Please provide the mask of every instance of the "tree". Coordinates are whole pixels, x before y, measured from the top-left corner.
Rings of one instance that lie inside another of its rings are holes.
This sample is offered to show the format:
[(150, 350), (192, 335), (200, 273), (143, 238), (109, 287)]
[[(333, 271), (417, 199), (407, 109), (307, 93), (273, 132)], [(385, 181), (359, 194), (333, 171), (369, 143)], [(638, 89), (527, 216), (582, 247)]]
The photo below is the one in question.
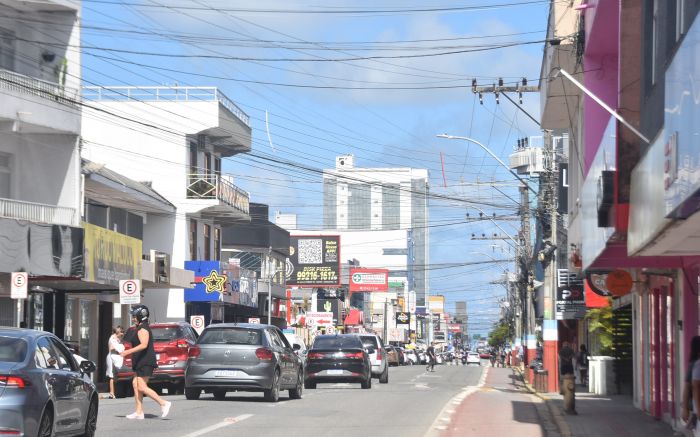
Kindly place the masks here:
[(489, 338), (488, 342), (491, 347), (497, 347), (507, 343), (510, 339), (510, 327), (508, 323), (501, 319), (494, 328), (489, 334)]
[(588, 322), (589, 328), (589, 332), (596, 335), (600, 349), (598, 352), (602, 355), (612, 355), (613, 343), (613, 321), (612, 298), (608, 298), (608, 306), (600, 308), (589, 309), (585, 317)]

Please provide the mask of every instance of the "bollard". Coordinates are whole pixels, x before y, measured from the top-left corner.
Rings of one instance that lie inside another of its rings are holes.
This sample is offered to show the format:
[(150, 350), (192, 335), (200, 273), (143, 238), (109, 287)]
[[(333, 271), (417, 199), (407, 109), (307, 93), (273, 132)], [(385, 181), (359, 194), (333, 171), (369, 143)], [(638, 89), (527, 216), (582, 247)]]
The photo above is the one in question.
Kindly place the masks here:
[(575, 409), (575, 374), (565, 374), (562, 378), (562, 390), (564, 405), (564, 410), (567, 414), (571, 414), (576, 415), (577, 413)]

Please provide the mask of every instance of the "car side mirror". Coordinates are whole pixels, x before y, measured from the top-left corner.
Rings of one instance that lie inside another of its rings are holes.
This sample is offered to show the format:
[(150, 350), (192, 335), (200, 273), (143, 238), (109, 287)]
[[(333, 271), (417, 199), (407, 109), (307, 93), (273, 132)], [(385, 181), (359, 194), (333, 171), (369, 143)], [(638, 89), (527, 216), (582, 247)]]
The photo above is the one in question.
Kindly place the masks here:
[(86, 360), (87, 361), (82, 361), (79, 366), (80, 369), (82, 373), (88, 374), (92, 373), (96, 370), (96, 366), (94, 362)]
[(301, 349), (301, 345), (296, 343), (294, 344), (293, 345), (293, 350), (298, 352)]

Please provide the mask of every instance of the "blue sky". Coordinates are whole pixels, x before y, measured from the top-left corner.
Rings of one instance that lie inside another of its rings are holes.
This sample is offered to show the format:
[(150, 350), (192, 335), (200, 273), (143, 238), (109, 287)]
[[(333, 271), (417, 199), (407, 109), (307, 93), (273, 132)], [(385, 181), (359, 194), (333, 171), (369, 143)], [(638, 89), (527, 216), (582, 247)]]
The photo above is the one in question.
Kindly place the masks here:
[[(232, 174), (237, 185), (250, 192), (252, 201), (270, 204), (270, 209), (298, 214), (300, 228), (317, 229), (321, 226), (322, 185), (320, 175), (299, 169), (297, 165), (316, 169), (333, 168), (335, 155), (354, 154), (357, 167), (412, 167), (429, 169), (431, 193), (450, 196), (455, 200), (430, 199), (430, 266), (511, 258), (515, 253), (508, 240), (472, 240), (470, 235), (501, 233), (492, 222), (465, 222), (465, 214), (479, 215), (464, 199), (489, 214), (514, 215), (518, 206), (508, 197), (519, 198), (511, 175), (477, 146), (461, 141), (438, 139), (436, 133), (470, 136), (484, 143), (505, 161), (519, 137), (539, 135), (538, 127), (503, 97), (497, 106), (492, 95), (485, 95), (483, 106), (470, 91), (471, 80), (476, 77), (480, 86), (493, 83), (500, 77), (512, 84), (526, 76), (532, 86), (538, 83), (549, 2), (522, 0), (327, 1), (311, 3), (298, 0), (245, 2), (218, 0), (129, 0), (124, 4), (90, 0), (83, 2), (83, 78), (85, 85), (144, 85), (217, 86), (251, 116), (254, 156), (237, 156), (224, 162), (224, 171)], [(507, 268), (513, 271), (513, 262), (431, 270), (431, 294), (445, 294), (449, 311), (457, 300), (467, 300), (473, 332), (485, 334), (498, 314), (497, 298), (505, 293), (503, 286), (491, 284)], [(524, 107), (538, 118), (539, 94), (524, 95)], [(498, 221), (499, 225), (514, 236), (518, 221)], [(277, 166), (268, 158), (289, 161), (292, 165)], [(459, 52), (440, 56), (415, 56), (446, 52)], [(492, 181), (500, 181), (496, 189), (487, 184)], [(492, 49), (496, 45), (512, 45), (506, 48)], [(409, 9), (442, 9), (416, 12)]]

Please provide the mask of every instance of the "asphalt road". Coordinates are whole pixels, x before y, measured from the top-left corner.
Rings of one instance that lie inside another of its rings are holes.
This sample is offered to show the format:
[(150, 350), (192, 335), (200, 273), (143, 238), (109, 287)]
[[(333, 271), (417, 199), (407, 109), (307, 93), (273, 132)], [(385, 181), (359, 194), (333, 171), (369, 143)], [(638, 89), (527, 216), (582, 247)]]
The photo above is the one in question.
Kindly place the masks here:
[(124, 417), (134, 410), (133, 398), (100, 401), (97, 436), (124, 436), (133, 435), (175, 437), (250, 435), (290, 437), (291, 436), (331, 437), (369, 435), (424, 436), (431, 428), (441, 411), (456, 394), (469, 386), (477, 385), (484, 367), (439, 365), (435, 367), (435, 372), (426, 372), (424, 366), (391, 367), (389, 384), (381, 384), (375, 379), (370, 390), (361, 390), (359, 384), (319, 384), (317, 389), (304, 391), (302, 400), (289, 400), (285, 391), (277, 404), (265, 402), (261, 393), (229, 392), (225, 400), (216, 401), (211, 394), (205, 394), (197, 401), (188, 401), (182, 396), (164, 396), (173, 404), (169, 417), (160, 419), (160, 408), (150, 399), (145, 400), (145, 420), (129, 420)]

